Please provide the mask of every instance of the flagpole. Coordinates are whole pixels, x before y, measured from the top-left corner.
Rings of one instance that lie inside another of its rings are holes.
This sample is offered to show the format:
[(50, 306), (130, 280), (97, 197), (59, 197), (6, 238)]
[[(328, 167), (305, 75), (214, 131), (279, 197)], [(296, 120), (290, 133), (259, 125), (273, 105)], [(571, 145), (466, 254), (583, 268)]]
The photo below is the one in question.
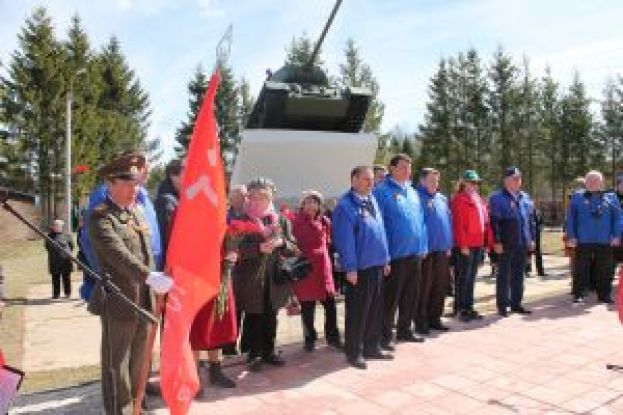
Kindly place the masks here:
[[(156, 332), (158, 325), (150, 324), (148, 328), (146, 348), (141, 365), (135, 400), (134, 402), (133, 415), (140, 415), (142, 410), (142, 404), (145, 394), (146, 386), (148, 381), (151, 364), (156, 335)], [(164, 307), (164, 295), (156, 294), (156, 300), (155, 315), (158, 319), (162, 314)]]

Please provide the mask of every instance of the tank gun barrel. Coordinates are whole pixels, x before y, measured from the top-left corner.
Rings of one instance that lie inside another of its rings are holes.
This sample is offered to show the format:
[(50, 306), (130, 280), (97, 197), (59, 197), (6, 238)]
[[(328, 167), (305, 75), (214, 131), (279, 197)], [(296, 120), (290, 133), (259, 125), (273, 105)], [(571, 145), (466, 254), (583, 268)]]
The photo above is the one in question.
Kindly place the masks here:
[(340, 6), (341, 6), (342, 0), (337, 0), (332, 10), (328, 20), (325, 25), (323, 30), (317, 42), (311, 55), (309, 60), (306, 65), (307, 67), (311, 67), (316, 59), (328, 31)]

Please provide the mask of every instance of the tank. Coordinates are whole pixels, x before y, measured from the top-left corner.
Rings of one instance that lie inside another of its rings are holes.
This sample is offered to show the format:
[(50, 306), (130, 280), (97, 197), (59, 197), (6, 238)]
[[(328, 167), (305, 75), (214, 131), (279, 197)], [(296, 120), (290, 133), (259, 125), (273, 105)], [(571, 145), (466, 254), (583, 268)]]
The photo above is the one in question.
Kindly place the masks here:
[(309, 60), (305, 65), (285, 65), (273, 73), (267, 72), (268, 76), (259, 94), (248, 120), (246, 127), (250, 129), (260, 128), (344, 132), (361, 132), (372, 94), (369, 88), (348, 86), (344, 88), (331, 84), (326, 74), (315, 62), (325, 37), (343, 0), (338, 0), (335, 5), (316, 44)]

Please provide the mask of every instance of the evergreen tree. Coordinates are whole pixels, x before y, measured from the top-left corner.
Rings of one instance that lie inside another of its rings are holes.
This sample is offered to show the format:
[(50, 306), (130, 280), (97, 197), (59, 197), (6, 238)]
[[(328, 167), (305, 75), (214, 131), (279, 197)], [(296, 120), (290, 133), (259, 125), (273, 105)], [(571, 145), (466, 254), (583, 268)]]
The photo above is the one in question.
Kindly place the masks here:
[(548, 176), (551, 192), (551, 201), (557, 200), (556, 199), (561, 187), (568, 185), (562, 181), (562, 164), (565, 162), (561, 158), (560, 113), (560, 106), (559, 87), (552, 77), (550, 68), (547, 66), (545, 74), (541, 81), (540, 86), (538, 119), (539, 127), (539, 135), (540, 139), (537, 142), (537, 148), (544, 160), (544, 164), (549, 172)]
[(231, 171), (240, 141), (240, 102), (238, 94), (238, 86), (235, 80), (231, 67), (225, 65), (221, 65), (220, 69), (220, 82), (215, 99), (215, 107), (216, 117), (219, 128), (219, 134), (221, 154), (225, 163), (226, 171)]
[(148, 95), (143, 89), (133, 70), (129, 68), (125, 58), (122, 54), (118, 40), (113, 36), (103, 49), (98, 58), (102, 76), (102, 89), (99, 99), (98, 105), (101, 121), (99, 138), (102, 161), (109, 159), (112, 155), (130, 149), (142, 148), (145, 141), (148, 125), (148, 119), (150, 115)]
[(249, 83), (247, 79), (244, 77), (240, 79), (238, 89), (239, 93), (240, 105), (240, 112), (239, 116), (240, 120), (240, 128), (244, 129), (251, 113), (253, 109), (255, 98), (252, 96)]
[(420, 133), (421, 148), (418, 165), (435, 167), (444, 172), (442, 179), (442, 188), (449, 189), (451, 177), (456, 177), (457, 169), (451, 162), (452, 141), (451, 137), (452, 131), (453, 112), (451, 106), (450, 85), (447, 59), (442, 58), (435, 73), (431, 79), (428, 92), (429, 100), (426, 106), (426, 112), (424, 116), (424, 123), (419, 127)]
[(385, 106), (379, 99), (379, 85), (370, 68), (361, 58), (359, 50), (353, 39), (348, 39), (346, 45), (345, 52), (345, 62), (339, 65), (339, 71), (340, 75), (337, 83), (344, 88), (351, 86), (358, 87), (365, 87), (370, 89), (372, 96), (368, 110), (366, 114), (366, 118), (364, 122), (363, 131), (370, 132), (380, 135)]
[(41, 196), (43, 218), (47, 221), (53, 215), (55, 204), (52, 198), (52, 175), (60, 173), (58, 169), (61, 163), (60, 157), (63, 140), (64, 100), (66, 88), (66, 82), (63, 71), (64, 65), (62, 49), (55, 36), (51, 20), (44, 8), (36, 8), (26, 21), (18, 36), (19, 45), (17, 50), (12, 53), (8, 69), (8, 77), (2, 80), (6, 93), (3, 104), (6, 121), (11, 127), (17, 141), (18, 153), (21, 159), (14, 162), (26, 166), (27, 171), (32, 171), (37, 184), (37, 190)]
[[(291, 65), (302, 66), (307, 64), (311, 57), (315, 44), (311, 39), (307, 33), (303, 33), (301, 36), (292, 38), (290, 45), (286, 49), (286, 54), (285, 65)], [(322, 48), (318, 54), (314, 62), (315, 65), (325, 70), (325, 63), (320, 57)]]
[(206, 90), (207, 90), (208, 80), (206, 75), (201, 65), (198, 65), (195, 70), (194, 74), (187, 87), (189, 95), (189, 110), (187, 114), (187, 119), (183, 121), (176, 131), (175, 139), (180, 146), (175, 150), (181, 154), (185, 153), (187, 151), (196, 118)]
[[(239, 88), (234, 78), (232, 69), (228, 65), (223, 65), (219, 68), (220, 74), (220, 81), (215, 100), (215, 115), (219, 129), (220, 147), (226, 170), (231, 171), (240, 141), (241, 119), (242, 113), (239, 96)], [(182, 147), (178, 149), (178, 153), (184, 153), (187, 149), (194, 126), (209, 80), (202, 68), (198, 66), (193, 77), (188, 85), (189, 97), (189, 111), (186, 119), (178, 129), (176, 135), (176, 140)], [(249, 102), (247, 100), (245, 110), (250, 112)], [(248, 95), (245, 99), (249, 99)]]
[(617, 80), (609, 79), (607, 82), (603, 92), (603, 99), (601, 105), (601, 117), (603, 121), (600, 131), (603, 141), (610, 155), (610, 173), (614, 179), (621, 169), (620, 154), (623, 149), (623, 78), (619, 76)]
[(101, 123), (98, 105), (102, 88), (100, 68), (91, 47), (87, 34), (83, 28), (79, 16), (75, 15), (71, 21), (67, 40), (64, 44), (66, 67), (65, 73), (72, 96), (72, 156), (71, 167), (79, 164), (93, 167), (74, 182), (75, 189), (74, 196), (88, 194), (96, 180), (96, 169), (100, 162), (99, 134)]
[(572, 82), (561, 102), (561, 147), (560, 151), (562, 179), (564, 183), (568, 183), (574, 177), (583, 175), (595, 165), (596, 157), (600, 157), (601, 148), (593, 132), (593, 117), (590, 111), (590, 102), (586, 95), (585, 88), (576, 71)]
[(536, 168), (535, 164), (537, 156), (535, 147), (537, 130), (538, 128), (537, 122), (538, 106), (539, 103), (537, 82), (532, 76), (529, 66), (528, 58), (524, 57), (521, 73), (521, 79), (517, 88), (517, 100), (514, 111), (515, 115), (512, 121), (513, 129), (516, 133), (517, 149), (516, 162), (524, 168), (525, 186), (528, 190), (530, 194), (534, 194), (534, 187), (536, 175)]
[(507, 166), (515, 163), (517, 152), (516, 143), (514, 139), (514, 133), (512, 128), (514, 115), (513, 110), (515, 107), (517, 99), (517, 92), (516, 85), (518, 69), (514, 64), (511, 57), (507, 55), (500, 46), (494, 55), (492, 64), (490, 68), (489, 73), (491, 88), (489, 98), (489, 104), (491, 111), (492, 132), (495, 134), (495, 138), (500, 156), (497, 163), (501, 169)]

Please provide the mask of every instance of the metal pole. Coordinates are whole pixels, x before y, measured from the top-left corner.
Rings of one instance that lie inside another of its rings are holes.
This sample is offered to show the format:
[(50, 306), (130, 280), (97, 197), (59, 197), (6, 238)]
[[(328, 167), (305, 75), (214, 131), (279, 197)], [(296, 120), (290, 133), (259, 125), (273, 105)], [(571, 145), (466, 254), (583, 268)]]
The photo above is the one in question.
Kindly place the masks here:
[(71, 235), (72, 231), (72, 225), (71, 180), (71, 140), (72, 136), (71, 129), (71, 117), (73, 93), (71, 84), (67, 93), (66, 106), (66, 130), (65, 153), (65, 189), (66, 227), (67, 233)]

